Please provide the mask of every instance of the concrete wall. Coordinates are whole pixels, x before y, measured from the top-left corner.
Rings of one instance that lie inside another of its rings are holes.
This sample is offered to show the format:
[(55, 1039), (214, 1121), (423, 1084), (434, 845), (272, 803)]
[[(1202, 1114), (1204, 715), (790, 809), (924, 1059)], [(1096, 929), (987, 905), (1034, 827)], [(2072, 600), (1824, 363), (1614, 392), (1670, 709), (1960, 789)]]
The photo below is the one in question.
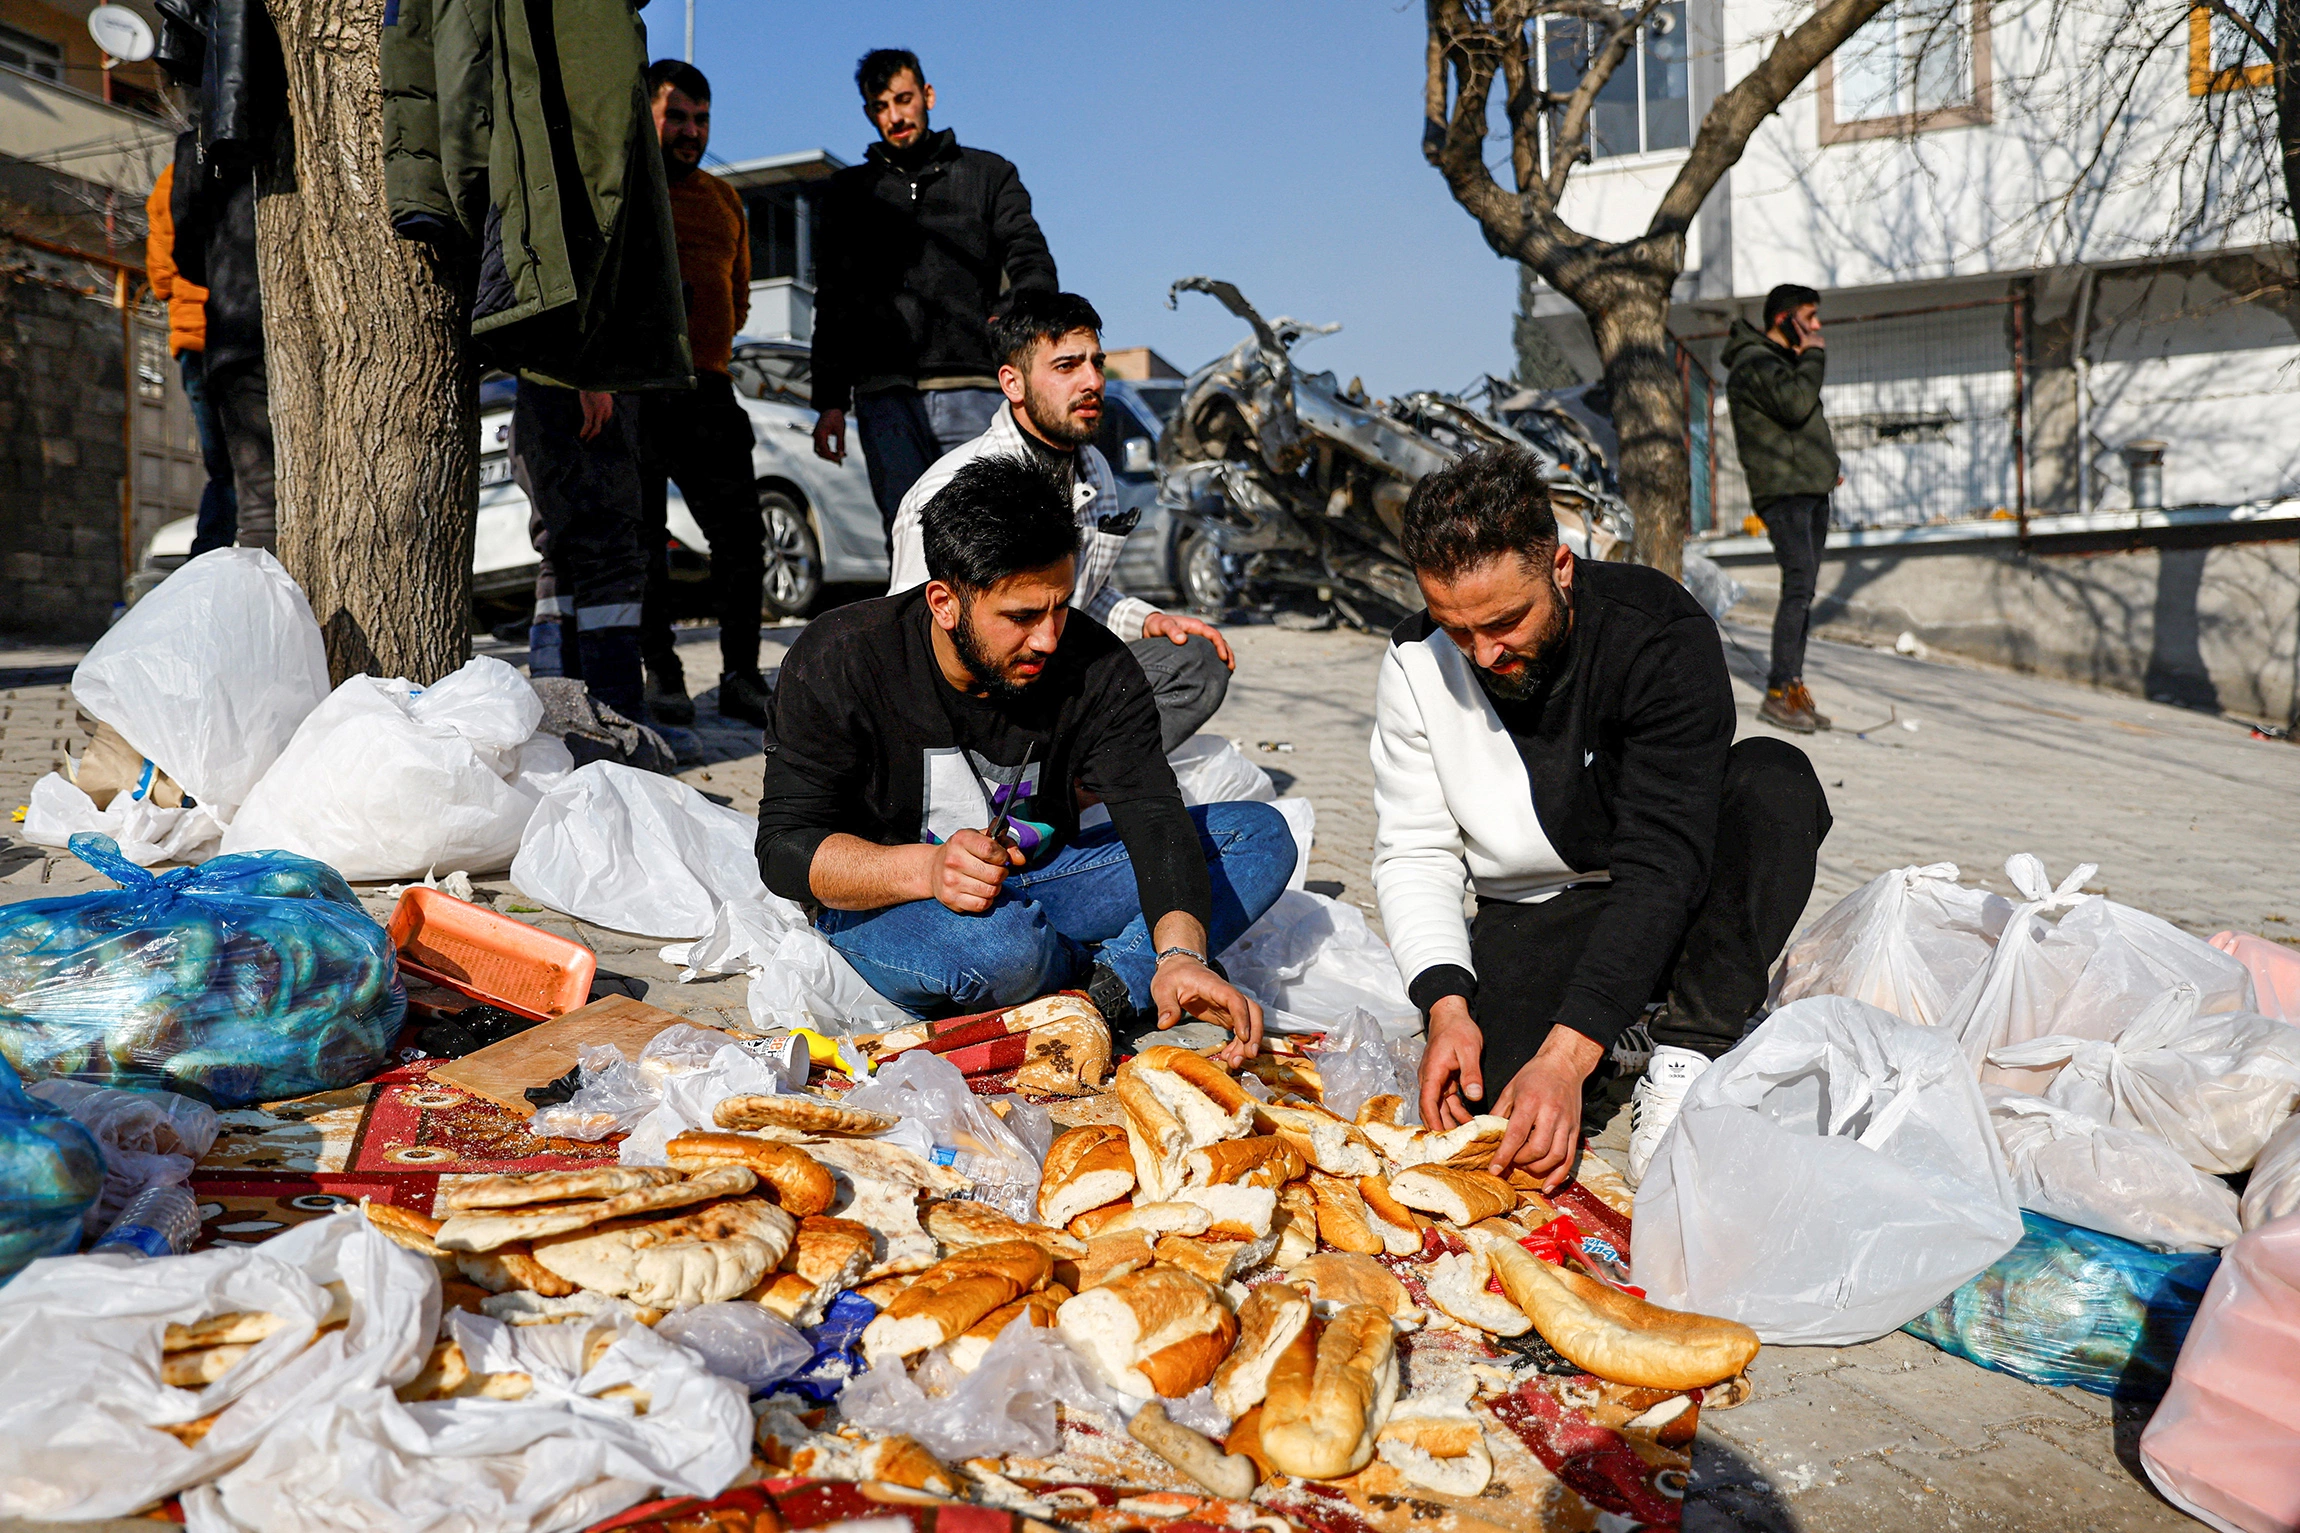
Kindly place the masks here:
[[(2065, 678), (2187, 706), (2290, 723), (2300, 720), (2300, 541), (2195, 543), (2170, 535), (2156, 546), (2023, 554), (2013, 543), (1951, 552), (1833, 550), (1822, 568), (1815, 631), (1888, 645), (1906, 630), (1934, 648), (2027, 672)], [(1742, 622), (1769, 624), (1779, 586), (1772, 564), (1734, 561), (1727, 567), (1751, 592), (1732, 615)]]
[(17, 271), (0, 271), (0, 628), (49, 640), (91, 639), (102, 634), (122, 590), (120, 538), (124, 401), (120, 312), (109, 305)]

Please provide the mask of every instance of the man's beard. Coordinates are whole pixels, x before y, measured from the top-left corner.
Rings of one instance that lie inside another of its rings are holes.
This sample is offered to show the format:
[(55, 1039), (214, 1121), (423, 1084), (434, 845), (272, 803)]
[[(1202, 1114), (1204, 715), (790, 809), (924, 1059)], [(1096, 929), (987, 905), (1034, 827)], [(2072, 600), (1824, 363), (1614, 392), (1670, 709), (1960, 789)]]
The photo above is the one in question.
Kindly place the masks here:
[(959, 622), (951, 634), (952, 647), (978, 686), (984, 688), (994, 701), (1013, 702), (1025, 696), (1028, 689), (1038, 678), (1018, 682), (1007, 676), (1001, 666), (988, 655), (972, 623), (971, 604), (961, 612)]
[(699, 167), (699, 156), (695, 163), (690, 164), (675, 156), (671, 148), (667, 146), (662, 151), (667, 180), (674, 182), (681, 181)]
[(1496, 698), (1513, 702), (1530, 700), (1546, 689), (1563, 666), (1570, 625), (1569, 603), (1558, 588), (1553, 574), (1549, 579), (1552, 598), (1549, 618), (1530, 651), (1509, 651), (1511, 656), (1523, 662), (1521, 669), (1504, 675), (1482, 667), (1476, 668), (1479, 681)]
[(1087, 424), (1065, 411), (1056, 409), (1051, 401), (1036, 391), (1025, 380), (1022, 406), (1031, 423), (1042, 437), (1058, 446), (1074, 450), (1093, 441), (1100, 423)]

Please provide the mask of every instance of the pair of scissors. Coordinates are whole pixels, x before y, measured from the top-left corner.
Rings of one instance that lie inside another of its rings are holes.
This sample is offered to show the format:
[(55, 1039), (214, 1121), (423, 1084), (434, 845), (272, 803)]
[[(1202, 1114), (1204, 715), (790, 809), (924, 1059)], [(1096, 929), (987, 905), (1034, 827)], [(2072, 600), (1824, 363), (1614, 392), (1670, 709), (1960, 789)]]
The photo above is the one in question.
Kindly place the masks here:
[(1035, 752), (1035, 740), (1028, 745), (1022, 762), (1004, 800), (985, 832), (992, 841), (1008, 844), (1006, 839), (1015, 802), (1021, 797), (1025, 774)]

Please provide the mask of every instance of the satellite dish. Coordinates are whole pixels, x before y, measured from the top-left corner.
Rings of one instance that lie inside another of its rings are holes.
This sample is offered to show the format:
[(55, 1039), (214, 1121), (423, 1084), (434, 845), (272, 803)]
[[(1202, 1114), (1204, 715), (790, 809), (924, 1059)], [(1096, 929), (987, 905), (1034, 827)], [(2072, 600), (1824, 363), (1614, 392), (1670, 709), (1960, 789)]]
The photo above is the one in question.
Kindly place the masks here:
[(89, 33), (100, 49), (112, 59), (123, 62), (140, 62), (151, 58), (156, 50), (153, 29), (141, 15), (121, 4), (103, 4), (97, 6), (88, 17)]

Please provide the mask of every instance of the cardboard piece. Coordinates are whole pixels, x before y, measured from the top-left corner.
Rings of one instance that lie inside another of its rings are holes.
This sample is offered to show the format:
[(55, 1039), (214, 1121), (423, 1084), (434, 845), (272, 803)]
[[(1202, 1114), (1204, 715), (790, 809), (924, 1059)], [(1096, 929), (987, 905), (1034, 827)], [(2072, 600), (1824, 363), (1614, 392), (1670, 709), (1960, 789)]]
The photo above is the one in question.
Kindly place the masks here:
[(580, 1045), (614, 1044), (629, 1058), (636, 1059), (646, 1043), (668, 1027), (691, 1020), (626, 996), (610, 996), (579, 1008), (431, 1071), (430, 1079), (464, 1090), (524, 1115), (535, 1110), (524, 1094), (528, 1088), (548, 1084), (575, 1068)]

